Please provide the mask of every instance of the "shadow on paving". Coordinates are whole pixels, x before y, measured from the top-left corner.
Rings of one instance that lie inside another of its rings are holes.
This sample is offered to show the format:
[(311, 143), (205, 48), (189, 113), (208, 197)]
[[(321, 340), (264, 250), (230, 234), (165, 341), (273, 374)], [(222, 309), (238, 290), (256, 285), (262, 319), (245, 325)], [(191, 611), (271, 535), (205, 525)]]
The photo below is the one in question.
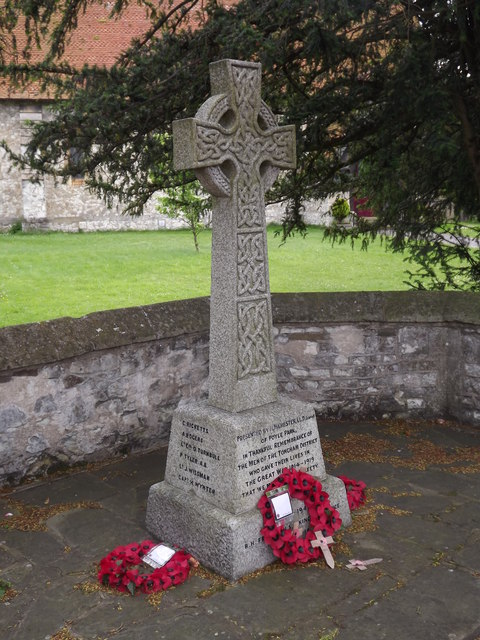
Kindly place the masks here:
[[(199, 567), (184, 584), (153, 597), (124, 595), (99, 586), (96, 581), (96, 563), (116, 546), (150, 537), (143, 524), (149, 485), (162, 480), (166, 461), (166, 448), (130, 457), (51, 480), (0, 492), (0, 598), (8, 583), (10, 587), (0, 602), (0, 640), (79, 640), (210, 639), (351, 640), (361, 638), (407, 640), (480, 640), (480, 431), (452, 424), (384, 422), (370, 423), (319, 422), (319, 430), (329, 472), (366, 481), (368, 504), (354, 513), (353, 526), (336, 537), (335, 570), (328, 569), (323, 562), (292, 567), (275, 564), (232, 585)], [(347, 559), (367, 559), (380, 556), (384, 561), (363, 571), (346, 570)]]

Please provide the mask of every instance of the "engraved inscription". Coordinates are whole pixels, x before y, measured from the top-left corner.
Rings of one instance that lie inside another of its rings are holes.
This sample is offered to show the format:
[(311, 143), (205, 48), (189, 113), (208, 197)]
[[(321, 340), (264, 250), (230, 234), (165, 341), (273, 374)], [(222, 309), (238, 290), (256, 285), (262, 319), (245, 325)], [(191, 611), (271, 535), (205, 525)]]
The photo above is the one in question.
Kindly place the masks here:
[(201, 426), (197, 424), (190, 421), (182, 420), (182, 425), (183, 427), (187, 427), (195, 431), (203, 433), (208, 433), (209, 431), (207, 427)]
[(255, 539), (244, 543), (244, 549), (250, 549), (255, 546), (263, 542), (264, 540), (263, 536), (259, 536), (259, 537)]
[[(314, 419), (314, 416), (299, 416), (270, 427), (260, 429), (237, 436), (237, 442), (242, 448), (242, 456), (238, 464), (238, 469), (245, 478), (243, 482), (242, 498), (263, 493), (267, 485), (280, 474), (283, 468), (288, 465), (305, 466), (308, 472), (315, 474), (319, 467), (316, 456), (312, 454), (311, 449), (319, 444), (318, 433), (312, 429), (297, 430), (295, 425), (299, 423)], [(253, 447), (248, 443), (252, 440), (257, 444)]]

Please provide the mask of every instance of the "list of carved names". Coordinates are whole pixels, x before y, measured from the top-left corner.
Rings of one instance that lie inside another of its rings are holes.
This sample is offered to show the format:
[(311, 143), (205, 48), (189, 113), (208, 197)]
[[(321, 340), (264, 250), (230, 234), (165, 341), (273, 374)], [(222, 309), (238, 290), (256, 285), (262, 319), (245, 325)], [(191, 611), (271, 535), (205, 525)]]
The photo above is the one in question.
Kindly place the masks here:
[(215, 495), (216, 491), (211, 478), (211, 464), (217, 464), (220, 460), (220, 455), (209, 448), (205, 443), (209, 441), (209, 428), (187, 420), (182, 420), (182, 430), (180, 442), (180, 448), (178, 470), (178, 479), (186, 484), (199, 490), (205, 494)]
[[(318, 467), (317, 457), (310, 450), (318, 445), (317, 430), (304, 425), (299, 429), (296, 425), (315, 419), (313, 414), (294, 418), (249, 432), (237, 436), (237, 469), (233, 472), (240, 477), (241, 498), (263, 493), (267, 485), (280, 474), (284, 466), (306, 467), (307, 471), (314, 474)], [(222, 476), (221, 462), (221, 454), (216, 452), (213, 437), (208, 427), (188, 420), (182, 420), (179, 444), (178, 478), (185, 486), (194, 488), (201, 494), (214, 496), (216, 492), (216, 484)]]

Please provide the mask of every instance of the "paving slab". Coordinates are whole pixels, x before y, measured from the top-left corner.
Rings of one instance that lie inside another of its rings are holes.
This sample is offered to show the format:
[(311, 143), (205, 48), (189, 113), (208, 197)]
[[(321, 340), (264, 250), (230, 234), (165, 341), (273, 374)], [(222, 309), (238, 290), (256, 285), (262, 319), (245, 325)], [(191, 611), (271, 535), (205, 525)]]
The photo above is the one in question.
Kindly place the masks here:
[(26, 484), (15, 493), (15, 499), (24, 500), (24, 496), (28, 496), (28, 505), (39, 506), (53, 505), (63, 503), (69, 503), (101, 500), (116, 493), (116, 488), (110, 485), (94, 475), (90, 473), (77, 473), (72, 475), (70, 483), (58, 479), (39, 484), (30, 488)]
[[(150, 484), (163, 480), (166, 458), (165, 448), (2, 492), (0, 496), (0, 580), (8, 581), (16, 592), (0, 604), (0, 640), (142, 640), (149, 639), (242, 640), (351, 640), (361, 638), (407, 640), (477, 640), (480, 636), (480, 473), (455, 473), (438, 463), (421, 468), (394, 467), (387, 456), (411, 456), (411, 444), (427, 440), (448, 453), (467, 447), (480, 452), (480, 432), (456, 425), (408, 424), (356, 423), (332, 422), (319, 424), (338, 464), (327, 463), (331, 471), (367, 482), (368, 505), (354, 513), (353, 526), (342, 534), (342, 544), (335, 552), (337, 566), (333, 571), (320, 564), (292, 567), (276, 565), (231, 585), (209, 572), (193, 574), (183, 585), (167, 591), (159, 602), (142, 595), (133, 597), (96, 586), (96, 563), (115, 546), (149, 537), (145, 527), (145, 507)], [(340, 459), (334, 445), (350, 434), (387, 442), (384, 459), (377, 463), (365, 460), (365, 452), (348, 451), (348, 459)], [(15, 523), (19, 505), (45, 508), (45, 531), (4, 528)], [(344, 567), (348, 559), (384, 558), (364, 571), (349, 571)], [(78, 508), (81, 501), (94, 502), (97, 508)], [(465, 458), (457, 466), (472, 463)], [(12, 510), (14, 517), (4, 515)]]
[(337, 617), (340, 627), (339, 639), (348, 639), (369, 637), (402, 640), (417, 638), (424, 640), (437, 640), (441, 638), (452, 640), (469, 637), (480, 626), (480, 612), (478, 606), (480, 592), (477, 579), (446, 567), (441, 566), (430, 568), (402, 587), (389, 593), (385, 593), (383, 598), (372, 600), (366, 608), (349, 616)]
[(374, 558), (382, 558), (382, 564), (375, 565), (375, 571), (371, 568), (366, 571), (358, 572), (364, 580), (372, 574), (373, 576), (385, 574), (397, 580), (405, 581), (426, 567), (431, 566), (434, 553), (426, 553), (424, 548), (415, 541), (402, 539), (392, 535), (390, 532), (378, 529), (374, 536), (369, 532), (356, 534), (354, 541), (349, 541), (349, 545), (355, 558), (363, 559)]

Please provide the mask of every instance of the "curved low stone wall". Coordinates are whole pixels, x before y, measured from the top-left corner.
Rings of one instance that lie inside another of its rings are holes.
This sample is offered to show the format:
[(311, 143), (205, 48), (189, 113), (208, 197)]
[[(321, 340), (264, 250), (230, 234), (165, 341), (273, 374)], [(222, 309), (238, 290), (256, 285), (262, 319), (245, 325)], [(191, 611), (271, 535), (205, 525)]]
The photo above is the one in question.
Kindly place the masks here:
[[(168, 440), (172, 412), (179, 402), (207, 394), (209, 303), (207, 297), (163, 304), (94, 313), (79, 319), (68, 318), (0, 329), (0, 484), (11, 483), (62, 465), (100, 459), (134, 450), (145, 449)], [(477, 294), (433, 292), (368, 292), (364, 293), (274, 294), (273, 303), (279, 391), (313, 403), (320, 417), (370, 418), (393, 417), (446, 417), (480, 426), (480, 298)]]

